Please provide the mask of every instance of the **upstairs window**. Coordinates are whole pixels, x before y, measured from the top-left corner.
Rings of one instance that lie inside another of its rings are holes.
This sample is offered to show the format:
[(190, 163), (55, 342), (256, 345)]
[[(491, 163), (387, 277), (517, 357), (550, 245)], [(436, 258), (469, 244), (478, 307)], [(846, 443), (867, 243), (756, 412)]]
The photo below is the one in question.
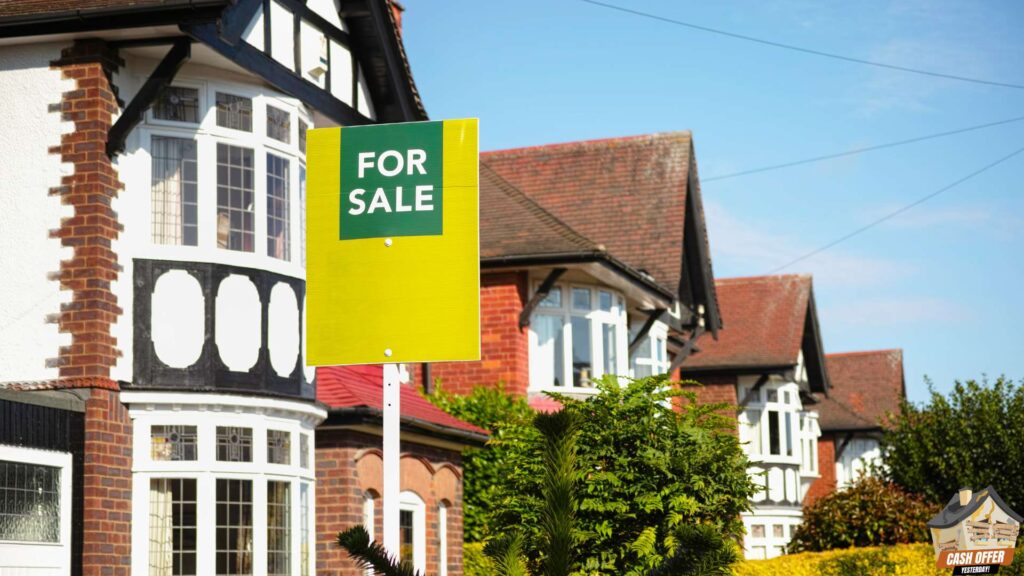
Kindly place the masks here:
[(291, 143), (291, 124), (290, 113), (268, 105), (266, 111), (266, 128), (267, 136), (284, 143)]
[(239, 251), (253, 252), (254, 222), (254, 177), (253, 150), (218, 142), (217, 149), (217, 238), (219, 247)]
[(217, 126), (248, 132), (252, 132), (252, 120), (253, 112), (252, 99), (226, 93), (216, 92), (216, 104)]
[(632, 376), (638, 379), (654, 375), (663, 374), (668, 371), (669, 365), (667, 354), (667, 331), (663, 326), (659, 328), (654, 328), (643, 338), (633, 353), (631, 360)]
[(267, 254), (278, 259), (290, 260), (290, 196), (289, 192), (290, 174), (290, 164), (288, 160), (277, 155), (267, 153)]
[(531, 386), (538, 388), (592, 388), (592, 379), (607, 374), (624, 374), (626, 318), (622, 297), (614, 292), (597, 287), (573, 285), (556, 285), (539, 304), (531, 320)]
[(153, 136), (151, 143), (152, 187), (152, 238), (154, 243), (161, 244), (196, 246), (198, 242), (198, 220), (197, 151), (196, 144), (192, 139), (158, 136)]
[(195, 88), (175, 86), (169, 86), (163, 90), (154, 103), (152, 109), (154, 119), (179, 122), (196, 123), (200, 122), (199, 107), (199, 90)]

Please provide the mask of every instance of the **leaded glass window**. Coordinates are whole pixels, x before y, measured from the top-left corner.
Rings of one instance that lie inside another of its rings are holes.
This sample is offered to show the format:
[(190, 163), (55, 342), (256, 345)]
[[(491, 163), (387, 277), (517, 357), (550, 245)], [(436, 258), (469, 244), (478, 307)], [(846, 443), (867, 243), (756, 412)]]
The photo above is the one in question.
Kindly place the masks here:
[(170, 86), (165, 88), (157, 98), (152, 108), (155, 119), (194, 123), (199, 123), (199, 90), (194, 88), (175, 86)]
[(252, 429), (242, 427), (223, 427), (217, 426), (217, 460), (228, 462), (252, 462)]
[(152, 176), (152, 238), (154, 243), (161, 244), (196, 246), (198, 242), (197, 179), (197, 150), (195, 141), (189, 139), (158, 136), (153, 136), (151, 156)]
[(195, 479), (177, 479), (155, 478), (150, 480), (149, 566), (149, 576), (188, 576), (197, 574), (197, 492)]
[(266, 109), (266, 126), (267, 136), (285, 143), (290, 143), (290, 113), (268, 105)]
[(216, 479), (216, 575), (221, 576), (252, 575), (253, 523), (252, 498), (252, 480)]
[(251, 149), (218, 143), (217, 148), (217, 214), (218, 218), (217, 239), (219, 247), (233, 250), (253, 252), (254, 248), (254, 174), (253, 153)]
[(291, 509), (290, 482), (276, 481), (268, 481), (267, 488), (267, 569), (269, 575), (276, 576), (290, 575), (291, 527)]
[(267, 245), (268, 255), (277, 258), (286, 260), (290, 259), (290, 224), (289, 203), (290, 163), (287, 159), (267, 153)]
[(304, 154), (306, 153), (306, 140), (307, 136), (306, 132), (309, 127), (307, 123), (302, 120), (298, 120), (298, 146), (301, 153)]
[(299, 457), (300, 468), (309, 469), (309, 435), (304, 433), (300, 435), (300, 459)]
[(197, 459), (197, 426), (167, 425), (153, 425), (151, 429), (151, 458), (155, 461), (193, 461)]
[(291, 448), (290, 437), (290, 433), (286, 431), (267, 430), (267, 462), (273, 464), (282, 464), (286, 465), (290, 464), (290, 452)]
[(301, 576), (310, 576), (310, 556), (311, 546), (309, 524), (309, 508), (310, 504), (309, 500), (310, 484), (303, 482), (300, 486), (300, 561), (300, 572)]
[(0, 460), (0, 540), (27, 542), (46, 542), (55, 543), (60, 541), (60, 468), (26, 463)]
[(252, 132), (252, 99), (226, 93), (216, 92), (217, 125), (222, 127), (249, 132)]
[(400, 543), (400, 560), (412, 564), (414, 560), (415, 543), (414, 538), (414, 512), (410, 510), (400, 510)]

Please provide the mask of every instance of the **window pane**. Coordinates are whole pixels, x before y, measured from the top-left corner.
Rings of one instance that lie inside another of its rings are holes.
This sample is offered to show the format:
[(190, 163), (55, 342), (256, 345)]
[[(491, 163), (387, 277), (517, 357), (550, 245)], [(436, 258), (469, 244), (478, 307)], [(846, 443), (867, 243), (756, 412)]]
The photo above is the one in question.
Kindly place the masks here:
[(762, 454), (761, 428), (760, 426), (761, 410), (747, 410), (748, 429), (749, 449), (751, 455), (758, 455)]
[(765, 529), (764, 525), (751, 525), (751, 538), (765, 538)]
[(269, 137), (285, 143), (290, 143), (290, 114), (287, 112), (268, 105), (266, 112), (267, 118), (266, 129), (268, 138)]
[(150, 488), (150, 534), (149, 575), (154, 576), (184, 576), (196, 574), (197, 524), (196, 479), (151, 479)]
[(638, 364), (634, 363), (634, 378), (640, 379), (641, 378), (647, 377), (652, 375), (652, 366), (645, 364)]
[(291, 451), (290, 438), (291, 434), (287, 431), (267, 430), (267, 462), (273, 464), (282, 464), (286, 465), (290, 464), (290, 449)]
[(195, 142), (188, 139), (154, 136), (152, 140), (151, 160), (152, 174), (151, 182), (152, 218), (152, 238), (154, 243), (178, 245), (196, 245), (197, 235), (197, 182), (196, 169), (197, 155)]
[(290, 260), (290, 203), (289, 199), (290, 165), (289, 160), (267, 153), (267, 245), (268, 255), (276, 258)]
[(309, 469), (309, 434), (300, 434), (300, 468)]
[(635, 355), (642, 358), (647, 359), (651, 358), (652, 342), (652, 338), (649, 336), (645, 336), (638, 346), (635, 351)]
[(290, 482), (278, 481), (268, 481), (267, 508), (267, 569), (269, 575), (282, 576), (290, 574), (291, 529), (290, 490)]
[(217, 125), (222, 127), (249, 132), (252, 132), (252, 100), (249, 98), (217, 92), (216, 97), (217, 119)]
[(768, 416), (769, 436), (769, 453), (773, 455), (780, 455), (780, 438), (779, 413), (773, 410), (767, 412)]
[(298, 120), (298, 146), (301, 153), (304, 154), (306, 153), (306, 140), (307, 136), (306, 132), (309, 128), (307, 123), (302, 120)]
[(300, 570), (301, 576), (310, 576), (310, 553), (311, 547), (309, 525), (310, 512), (309, 489), (309, 483), (302, 483), (300, 486)]
[(299, 165), (299, 196), (300, 218), (300, 258), (302, 267), (305, 268), (306, 264), (306, 167)]
[(561, 288), (557, 287), (553, 287), (544, 299), (540, 302), (539, 306), (549, 308), (560, 308), (562, 305), (561, 292)]
[(774, 524), (773, 527), (773, 538), (784, 538), (784, 526), (780, 524)]
[(411, 564), (414, 562), (414, 529), (413, 522), (414, 512), (407, 510), (400, 510), (400, 559)]
[(218, 223), (217, 238), (219, 247), (242, 251), (253, 251), (254, 224), (253, 219), (254, 212), (253, 199), (253, 150), (224, 144), (218, 144)]
[(28, 542), (50, 542), (55, 543), (60, 541), (60, 468), (25, 463), (0, 460), (0, 540)]
[(154, 103), (152, 108), (154, 118), (164, 120), (194, 123), (199, 123), (198, 89), (183, 87), (169, 86), (163, 90)]
[(572, 306), (574, 309), (587, 311), (591, 310), (591, 292), (589, 289), (573, 288), (572, 291)]
[(591, 326), (590, 319), (573, 315), (571, 319), (572, 339), (573, 385), (578, 386), (588, 385), (592, 374)]
[(659, 364), (664, 363), (666, 355), (666, 348), (667, 340), (660, 338), (654, 340), (655, 359)]
[(598, 296), (599, 294), (599, 308), (603, 311), (611, 311), (612, 307), (612, 297), (611, 293), (604, 291), (599, 291)]
[(602, 324), (603, 358), (603, 374), (617, 374), (618, 370), (617, 359), (617, 329), (616, 325), (610, 324)]
[(536, 331), (538, 343), (537, 358), (538, 363), (546, 368), (546, 372), (538, 384), (560, 386), (564, 384), (564, 356), (563, 321), (560, 316), (536, 315), (533, 320), (533, 324)]
[(794, 414), (787, 412), (785, 414), (785, 433), (786, 455), (791, 457), (793, 454), (793, 442), (792, 419)]
[(236, 427), (217, 427), (217, 460), (228, 462), (252, 462), (252, 431), (250, 428)]
[(156, 425), (151, 427), (151, 459), (155, 461), (193, 461), (197, 459), (197, 426)]
[(778, 402), (778, 390), (771, 389), (767, 391), (767, 402)]
[(252, 517), (252, 480), (216, 479), (216, 572), (219, 576), (248, 575), (252, 573), (253, 522)]

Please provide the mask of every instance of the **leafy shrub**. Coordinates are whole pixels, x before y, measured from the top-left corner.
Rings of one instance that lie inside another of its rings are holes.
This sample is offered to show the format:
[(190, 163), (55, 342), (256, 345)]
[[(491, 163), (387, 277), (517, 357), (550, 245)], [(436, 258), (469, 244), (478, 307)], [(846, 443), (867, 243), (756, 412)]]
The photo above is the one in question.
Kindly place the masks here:
[[(747, 462), (735, 437), (727, 432), (731, 422), (715, 412), (724, 408), (720, 404), (698, 405), (692, 392), (673, 390), (666, 377), (646, 378), (621, 386), (615, 377), (607, 377), (595, 383), (601, 392), (582, 401), (554, 394), (566, 410), (579, 416), (580, 427), (577, 459), (584, 476), (579, 486), (578, 553), (581, 574), (639, 575), (649, 572), (674, 554), (680, 543), (676, 530), (685, 525), (707, 524), (721, 536), (737, 538), (742, 534), (741, 515), (755, 489), (746, 472)], [(491, 443), (504, 449), (508, 474), (494, 487), (490, 533), (499, 534), (515, 529), (524, 530), (526, 555), (536, 564), (540, 557), (540, 523), (543, 513), (541, 482), (543, 478), (542, 441), (536, 431), (513, 425), (502, 438)], [(671, 408), (671, 400), (677, 397), (687, 399), (679, 413)]]
[(463, 454), (463, 526), (465, 542), (481, 542), (489, 535), (487, 531), (487, 519), (491, 505), (496, 500), (498, 488), (510, 474), (512, 463), (507, 452), (522, 448), (515, 443), (509, 443), (505, 441), (510, 436), (518, 438), (530, 432), (532, 420), (536, 414), (524, 398), (507, 394), (501, 386), (475, 387), (470, 395), (463, 396), (452, 394), (439, 385), (429, 400), (444, 411), (460, 419), (490, 431), (491, 439), (487, 447), (480, 449), (467, 449)]
[[(949, 576), (951, 569), (936, 569), (934, 550), (930, 544), (917, 543), (881, 547), (853, 548), (823, 552), (807, 552), (787, 555), (769, 560), (744, 561), (733, 566), (733, 576), (774, 576), (780, 574), (792, 576)], [(1024, 573), (1024, 548), (1018, 548), (1015, 553), (1013, 565), (1000, 568), (1000, 574), (1006, 576), (1019, 576)]]
[(463, 543), (463, 572), (464, 576), (492, 576), (494, 573), (494, 569), (490, 561), (484, 553), (484, 544), (481, 542)]
[(874, 477), (863, 477), (852, 486), (825, 496), (804, 509), (803, 523), (798, 527), (789, 546), (791, 552), (820, 551), (841, 548), (886, 545), (930, 541), (926, 524), (939, 508), (928, 504), (920, 497), (906, 492), (889, 482)]
[(1024, 420), (1024, 389), (1002, 376), (991, 385), (986, 381), (957, 382), (947, 398), (930, 388), (930, 403), (920, 407), (904, 402), (892, 429), (885, 434), (883, 442), (884, 456), (890, 479), (910, 491), (921, 494), (934, 504), (943, 504), (963, 485), (979, 490), (991, 484), (1012, 509), (1024, 511), (1024, 483), (1017, 480), (1024, 476)]

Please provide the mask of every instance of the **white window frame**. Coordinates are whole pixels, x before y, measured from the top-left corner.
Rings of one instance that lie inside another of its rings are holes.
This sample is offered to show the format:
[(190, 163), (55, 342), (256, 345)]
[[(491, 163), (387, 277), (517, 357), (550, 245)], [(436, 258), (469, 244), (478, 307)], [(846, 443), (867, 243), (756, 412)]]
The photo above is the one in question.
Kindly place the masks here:
[[(197, 574), (213, 574), (216, 558), (216, 482), (220, 479), (252, 480), (252, 575), (267, 574), (267, 481), (290, 482), (291, 518), (291, 574), (299, 576), (302, 568), (301, 485), (307, 484), (307, 532), (311, 540), (308, 555), (311, 571), (316, 566), (315, 545), (315, 469), (301, 467), (299, 434), (306, 433), (313, 439), (315, 425), (327, 415), (323, 410), (304, 403), (283, 400), (186, 393), (126, 392), (120, 397), (129, 407), (129, 414), (133, 421), (133, 481), (132, 576), (149, 576), (149, 514), (150, 480), (164, 478), (196, 479), (197, 487)], [(197, 427), (197, 459), (192, 461), (160, 461), (151, 459), (151, 427), (155, 425), (184, 425)], [(234, 426), (252, 428), (252, 462), (223, 462), (216, 459), (216, 428)], [(291, 464), (270, 464), (267, 460), (267, 430), (283, 430), (291, 433)], [(309, 462), (314, 463), (313, 441), (308, 444)]]
[(410, 491), (401, 491), (399, 498), (399, 511), (409, 511), (413, 513), (413, 567), (420, 573), (426, 573), (426, 506), (424, 501), (417, 493)]
[(449, 544), (448, 537), (448, 506), (443, 502), (439, 502), (438, 507), (438, 553), (439, 563), (437, 576), (448, 576), (448, 548)]
[[(532, 321), (529, 332), (530, 354), (530, 389), (535, 391), (546, 390), (562, 392), (597, 392), (588, 382), (604, 375), (604, 354), (602, 326), (610, 324), (616, 327), (616, 375), (629, 375), (628, 344), (628, 327), (625, 300), (622, 294), (607, 287), (580, 283), (560, 283), (553, 285), (550, 292), (561, 291), (561, 305), (557, 307), (547, 307), (539, 305), (533, 310), (533, 319), (543, 316), (561, 318), (563, 366), (562, 386), (555, 386), (547, 375), (554, 375), (554, 367), (539, 353), (540, 343)], [(571, 319), (574, 315), (584, 317), (590, 321), (591, 373), (590, 379), (577, 387), (573, 382), (572, 343), (573, 331)], [(572, 307), (572, 289), (590, 290), (591, 307), (587, 312)], [(612, 295), (611, 311), (600, 310), (599, 298), (602, 291)], [(534, 294), (540, 285), (539, 281), (533, 288)]]
[(59, 537), (58, 542), (40, 542), (0, 541), (0, 574), (8, 568), (57, 568), (62, 573), (70, 573), (71, 554), (72, 468), (72, 457), (70, 453), (0, 445), (0, 460), (57, 468), (60, 470)]
[[(363, 519), (362, 523), (369, 536), (369, 540), (371, 543), (375, 541), (375, 530), (376, 497), (369, 491), (363, 493)], [(365, 576), (374, 576), (375, 572), (372, 568), (368, 568), (364, 572)]]
[[(744, 449), (750, 459), (755, 462), (800, 465), (803, 449), (800, 423), (803, 411), (799, 398), (799, 386), (791, 382), (778, 383), (768, 382), (763, 385), (746, 405), (740, 416), (741, 442), (744, 442)], [(770, 454), (769, 412), (777, 413), (779, 420), (779, 438), (780, 454)], [(793, 449), (793, 455), (786, 455), (785, 450), (787, 441), (786, 424), (787, 415), (790, 420), (790, 439)], [(758, 434), (761, 441), (761, 452), (755, 454), (751, 434)], [(745, 398), (752, 385), (740, 385), (738, 397)], [(757, 422), (751, 422), (752, 413), (759, 410), (759, 418)], [(776, 393), (776, 400), (768, 401), (769, 393)]]
[[(649, 346), (648, 354), (643, 356), (639, 354), (645, 344), (641, 341), (630, 359), (630, 377), (637, 378), (637, 365), (650, 366), (651, 375), (658, 375), (666, 373), (671, 363), (668, 357), (667, 341), (668, 337), (668, 326), (657, 320), (651, 327), (644, 339)], [(636, 324), (630, 336), (630, 341), (641, 328), (642, 324)]]

